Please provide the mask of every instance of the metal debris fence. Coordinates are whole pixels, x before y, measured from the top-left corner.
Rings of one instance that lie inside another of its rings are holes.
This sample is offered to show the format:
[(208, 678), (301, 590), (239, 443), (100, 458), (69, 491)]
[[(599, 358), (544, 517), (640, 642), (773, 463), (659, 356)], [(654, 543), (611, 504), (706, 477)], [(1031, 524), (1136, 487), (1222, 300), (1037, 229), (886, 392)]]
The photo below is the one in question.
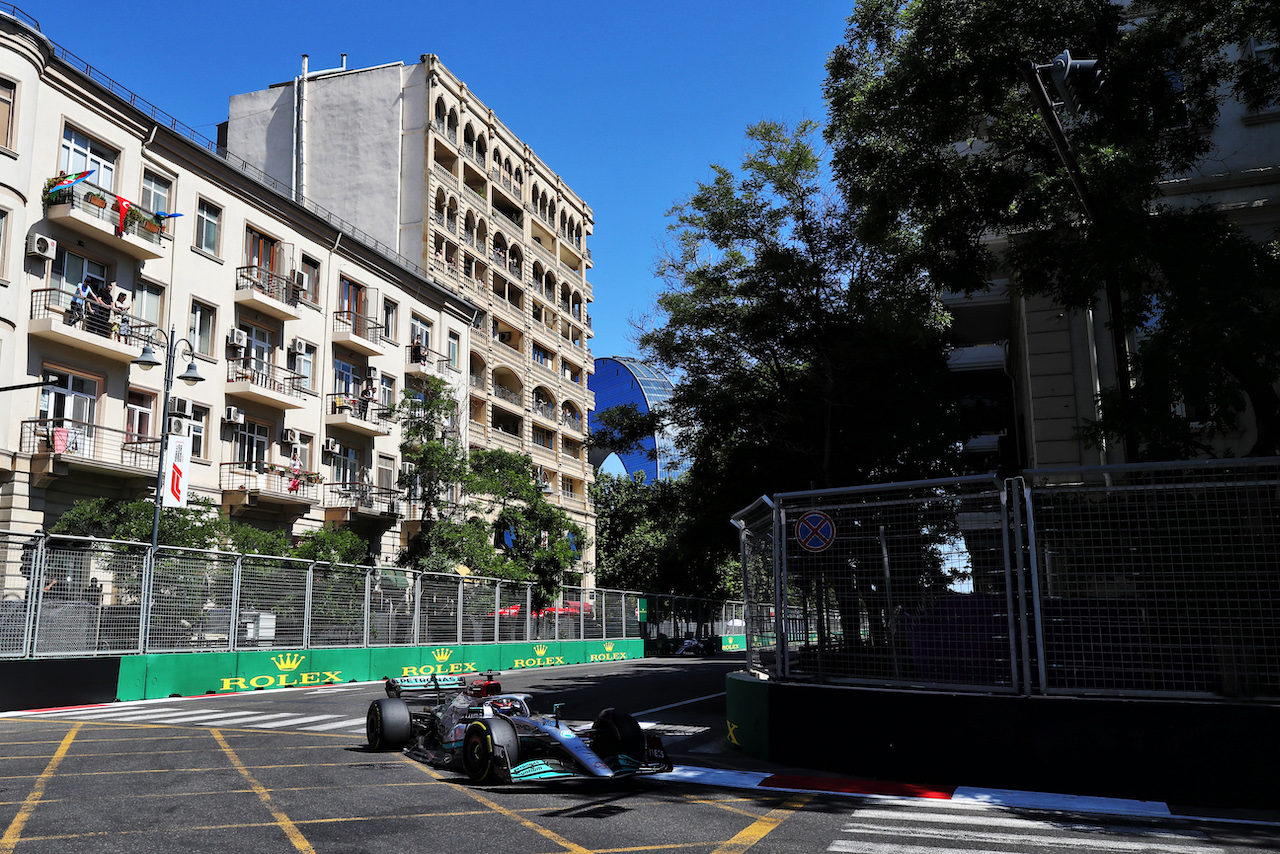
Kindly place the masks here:
[[(642, 594), (614, 589), (563, 587), (553, 602), (536, 609), (532, 584), (477, 577), (414, 572), (392, 567), (355, 566), (258, 555), (161, 547), (153, 553), (145, 543), (0, 531), (0, 658), (58, 657), (258, 649), (322, 648), (637, 638), (649, 637), (657, 628), (640, 622)], [(710, 605), (688, 606), (687, 612), (711, 613)]]
[(1199, 698), (1280, 699), (1280, 459), (1253, 459), (1026, 471), (1017, 478), (973, 477), (782, 494), (760, 501), (736, 515), (742, 550), (748, 655), (752, 668), (775, 679), (996, 693)]

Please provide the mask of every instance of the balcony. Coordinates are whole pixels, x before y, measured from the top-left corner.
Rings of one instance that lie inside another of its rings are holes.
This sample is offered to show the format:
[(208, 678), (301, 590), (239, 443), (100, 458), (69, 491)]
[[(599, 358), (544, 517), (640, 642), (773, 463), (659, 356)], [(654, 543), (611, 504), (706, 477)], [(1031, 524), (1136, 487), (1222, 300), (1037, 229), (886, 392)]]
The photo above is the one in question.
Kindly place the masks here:
[(430, 376), (444, 376), (447, 366), (447, 358), (443, 355), (431, 350), (414, 345), (405, 346), (406, 361), (405, 376), (420, 378)]
[(495, 383), (493, 390), (494, 396), (518, 408), (523, 406), (523, 397), (522, 392), (510, 389), (502, 385)]
[(236, 269), (236, 290), (234, 300), (237, 306), (254, 310), (280, 320), (298, 320), (301, 315), (299, 308), (299, 289), (290, 278), (259, 266), (244, 266)]
[(433, 162), (433, 173), (448, 186), (454, 189), (458, 188), (458, 179), (452, 172), (440, 163)]
[(329, 427), (340, 427), (363, 435), (376, 437), (389, 435), (392, 426), (395, 422), (394, 410), (375, 400), (364, 399), (354, 394), (339, 393), (327, 395), (324, 424)]
[(81, 182), (52, 196), (45, 212), (48, 219), (78, 234), (106, 244), (137, 259), (152, 260), (163, 256), (163, 229), (155, 220), (154, 213), (136, 205), (132, 206), (123, 230), (119, 230), (120, 217), (115, 194), (85, 182)]
[(252, 400), (278, 410), (303, 408), (306, 404), (301, 385), (304, 379), (302, 375), (260, 359), (248, 357), (227, 360), (226, 394)]
[(219, 483), (225, 506), (251, 506), (257, 504), (269, 504), (295, 507), (301, 513), (318, 502), (321, 488), (319, 475), (313, 472), (293, 471), (285, 464), (273, 464), (260, 461), (240, 461), (220, 464)]
[(470, 387), (481, 391), (485, 391), (486, 385), (484, 374), (477, 374), (473, 373), (469, 375), (469, 383)]
[(507, 227), (514, 229), (517, 235), (523, 235), (523, 224), (519, 215), (513, 215), (495, 206), (494, 211), (501, 219), (506, 221)]
[(154, 324), (133, 315), (128, 315), (128, 323), (122, 322), (120, 315), (103, 306), (99, 306), (100, 312), (87, 314), (79, 310), (73, 310), (74, 293), (56, 288), (46, 288), (33, 290), (31, 302), (31, 321), (27, 329), (33, 337), (60, 344), (111, 362), (128, 363), (139, 355), (142, 346), (154, 337)]
[(577, 432), (582, 432), (582, 419), (581, 415), (576, 414), (566, 411), (561, 413), (561, 424), (570, 428)]
[(67, 475), (76, 470), (139, 479), (138, 487), (154, 481), (159, 464), (160, 438), (63, 418), (24, 420), (21, 425), (20, 448), (23, 453), (32, 455), (31, 468), (33, 483), (38, 486), (45, 486), (55, 477)]
[(326, 521), (345, 521), (353, 515), (377, 517), (387, 517), (390, 521), (403, 515), (406, 503), (402, 491), (394, 488), (377, 487), (363, 482), (341, 482), (326, 485), (324, 489), (324, 505), (326, 509)]
[(360, 315), (351, 311), (339, 311), (333, 315), (333, 342), (361, 354), (369, 356), (382, 355), (381, 337), (382, 327), (380, 322), (377, 318)]
[(509, 429), (495, 423), (488, 432), (488, 438), (491, 444), (517, 452), (524, 452), (524, 443), (521, 435), (514, 433)]
[(554, 407), (550, 404), (535, 403), (531, 410), (539, 417), (553, 424), (556, 423), (556, 415)]

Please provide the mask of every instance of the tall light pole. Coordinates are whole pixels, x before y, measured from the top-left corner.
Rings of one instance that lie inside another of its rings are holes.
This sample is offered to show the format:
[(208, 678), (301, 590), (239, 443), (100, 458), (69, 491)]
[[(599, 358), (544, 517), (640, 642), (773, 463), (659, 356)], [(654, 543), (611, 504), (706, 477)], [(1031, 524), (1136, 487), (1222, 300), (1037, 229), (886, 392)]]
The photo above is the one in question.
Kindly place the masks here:
[[(153, 556), (157, 547), (164, 481), (169, 432), (165, 420), (168, 414), (171, 389), (174, 379), (174, 369), (178, 347), (185, 344), (184, 358), (188, 360), (187, 368), (178, 378), (191, 387), (205, 379), (199, 374), (194, 361), (195, 349), (187, 339), (176, 339), (176, 328), (172, 326), (167, 336), (157, 328), (156, 333), (165, 342), (166, 352), (162, 405), (160, 411), (161, 440), (156, 474), (155, 503), (151, 540), (151, 548)], [(150, 342), (147, 342), (139, 356), (131, 361), (144, 371), (149, 370), (161, 364), (154, 352)]]

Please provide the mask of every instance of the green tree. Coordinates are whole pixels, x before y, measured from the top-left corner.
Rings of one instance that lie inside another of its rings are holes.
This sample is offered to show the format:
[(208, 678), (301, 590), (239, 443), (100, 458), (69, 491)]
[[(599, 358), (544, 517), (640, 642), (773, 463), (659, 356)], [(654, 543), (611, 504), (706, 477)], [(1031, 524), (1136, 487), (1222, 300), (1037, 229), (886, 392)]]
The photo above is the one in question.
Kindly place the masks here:
[[(1133, 362), (1133, 394), (1108, 393), (1102, 399), (1102, 420), (1089, 433), (1094, 441), (1123, 436), (1144, 444), (1149, 458), (1176, 457), (1208, 450), (1207, 440), (1238, 427), (1242, 411), (1252, 411), (1257, 438), (1252, 454), (1280, 451), (1280, 400), (1273, 386), (1280, 373), (1276, 327), (1280, 317), (1280, 284), (1274, 253), (1233, 226), (1220, 211), (1166, 201), (1162, 182), (1214, 170), (1212, 137), (1225, 96), (1257, 108), (1276, 103), (1280, 71), (1273, 55), (1236, 50), (1252, 40), (1276, 41), (1280, 17), (1277, 5), (1259, 0), (1153, 0), (1139, 5), (1087, 0), (1027, 0), (1015, 4), (986, 0), (860, 0), (853, 9), (846, 40), (830, 57), (826, 87), (835, 178), (849, 205), (861, 213), (853, 225), (859, 239), (894, 254), (897, 266), (954, 291), (982, 290), (993, 276), (1007, 274), (1020, 294), (1050, 296), (1069, 308), (1091, 307), (1105, 290), (1120, 334), (1141, 329), (1144, 340)], [(1046, 63), (1065, 49), (1098, 60), (1106, 79), (1101, 93), (1082, 114), (1063, 118), (1089, 203), (1086, 207), (1034, 106), (1024, 73), (1033, 62)], [(1179, 404), (1205, 426), (1195, 433), (1188, 417), (1169, 414)], [(1007, 249), (992, 250), (991, 235), (1007, 235)]]
[[(150, 543), (155, 505), (149, 498), (123, 501), (100, 497), (75, 502), (49, 529), (50, 533)], [(214, 549), (223, 543), (227, 530), (226, 524), (217, 511), (217, 506), (208, 498), (198, 497), (190, 500), (187, 508), (162, 508), (157, 542), (162, 545), (201, 549)]]

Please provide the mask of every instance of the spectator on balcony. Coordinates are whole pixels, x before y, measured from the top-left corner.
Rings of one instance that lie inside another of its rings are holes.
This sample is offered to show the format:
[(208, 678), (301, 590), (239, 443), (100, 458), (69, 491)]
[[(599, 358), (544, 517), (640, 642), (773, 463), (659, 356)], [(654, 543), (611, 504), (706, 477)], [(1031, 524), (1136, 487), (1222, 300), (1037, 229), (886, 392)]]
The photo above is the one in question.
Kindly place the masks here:
[(376, 395), (372, 382), (366, 382), (361, 391), (359, 399), (359, 416), (361, 420), (368, 420), (370, 405), (375, 399)]
[(127, 343), (131, 335), (131, 322), (128, 297), (126, 291), (121, 291), (117, 296), (113, 309), (113, 316), (112, 329), (115, 340)]
[(87, 304), (96, 296), (91, 283), (87, 277), (77, 285), (72, 297), (70, 309), (66, 317), (66, 324), (74, 325), (85, 319)]
[(414, 340), (411, 347), (411, 359), (414, 364), (426, 364), (426, 349), (420, 337)]
[(88, 315), (86, 322), (86, 329), (99, 336), (106, 337), (110, 336), (112, 307), (110, 300), (110, 295), (103, 280), (90, 277), (85, 277), (91, 288), (91, 296), (87, 299)]

